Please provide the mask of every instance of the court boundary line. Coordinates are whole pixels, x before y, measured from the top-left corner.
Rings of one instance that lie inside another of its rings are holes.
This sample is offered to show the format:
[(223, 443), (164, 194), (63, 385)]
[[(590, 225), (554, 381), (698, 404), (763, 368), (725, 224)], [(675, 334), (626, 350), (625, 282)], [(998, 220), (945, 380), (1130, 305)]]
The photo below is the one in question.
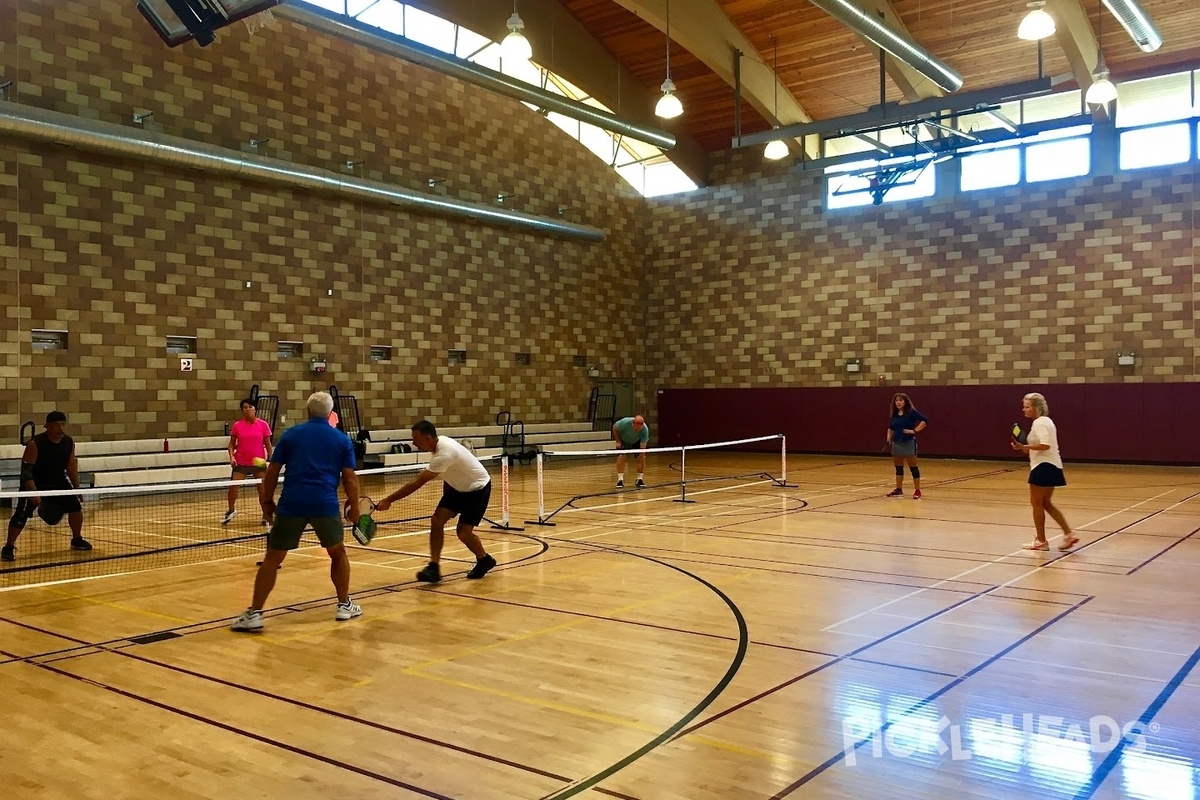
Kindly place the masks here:
[(770, 800), (781, 800), (791, 794), (797, 789), (818, 777), (833, 766), (844, 760), (849, 753), (855, 752), (881, 735), (901, 720), (924, 707), (952, 689), (957, 687), (1050, 627), (1085, 605), (1095, 598), (1089, 597), (1080, 601), (1070, 608), (1066, 609), (1019, 638), (972, 668), (877, 728), (868, 736), (848, 747), (843, 747), (841, 751), (771, 796)]
[[(975, 572), (995, 566), (1018, 555), (1023, 556), (1030, 551), (1021, 548), (938, 582), (930, 586), (893, 599), (854, 615), (824, 628), (821, 632), (827, 632), (895, 604), (912, 598), (930, 589), (938, 588), (942, 583), (959, 579)], [(1053, 557), (1049, 561), (1036, 565), (1028, 571), (1001, 584), (1001, 589), (1027, 578), (1041, 569), (1049, 567), (1075, 553), (1080, 552), (1120, 532), (1125, 528), (1140, 524), (1166, 509), (1159, 509), (1137, 520), (1063, 554)], [(1119, 514), (1124, 513), (1176, 490), (1171, 489), (1120, 510), (1091, 521), (1074, 530), (1082, 530)], [(1062, 533), (1053, 537), (1053, 541), (1062, 538)]]

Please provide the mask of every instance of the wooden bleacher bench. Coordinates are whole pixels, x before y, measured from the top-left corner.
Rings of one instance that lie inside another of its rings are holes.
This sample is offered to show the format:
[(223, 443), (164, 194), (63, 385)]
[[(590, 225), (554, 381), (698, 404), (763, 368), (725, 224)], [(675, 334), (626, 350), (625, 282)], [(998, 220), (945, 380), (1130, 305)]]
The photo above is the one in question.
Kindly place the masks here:
[[(75, 441), (81, 488), (180, 482), (228, 478), (230, 474), (227, 446), (229, 440), (227, 436), (185, 437), (166, 440), (168, 449), (164, 452), (164, 439), (149, 439), (105, 441)], [(5, 489), (17, 490), (20, 462), (26, 446), (19, 444), (0, 445), (0, 484)]]

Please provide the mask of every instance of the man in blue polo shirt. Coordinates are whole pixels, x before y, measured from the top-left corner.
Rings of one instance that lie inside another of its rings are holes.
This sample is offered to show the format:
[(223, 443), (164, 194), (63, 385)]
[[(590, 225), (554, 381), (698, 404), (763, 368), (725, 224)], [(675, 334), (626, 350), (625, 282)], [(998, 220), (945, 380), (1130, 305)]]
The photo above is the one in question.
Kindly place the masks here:
[[(285, 432), (271, 454), (271, 459), (263, 480), (261, 502), (264, 518), (273, 522), (267, 537), (267, 550), (256, 575), (251, 606), (230, 626), (236, 631), (255, 632), (263, 629), (262, 610), (275, 583), (277, 570), (290, 550), (298, 547), (302, 532), (310, 524), (331, 559), (331, 576), (338, 600), (334, 619), (344, 621), (361, 615), (362, 611), (349, 597), (350, 564), (343, 542), (344, 530), (339, 511), (338, 482), (344, 487), (350, 509), (358, 508), (359, 492), (352, 441), (346, 435), (327, 423), (334, 403), (329, 393), (318, 391), (309, 397), (307, 405), (309, 419)], [(281, 470), (285, 465), (287, 474), (279, 504), (274, 503), (274, 494)]]
[(649, 441), (650, 431), (642, 415), (618, 419), (611, 430), (619, 453), (616, 464), (617, 477), (616, 489), (624, 489), (624, 474), (625, 452), (631, 450), (638, 451), (636, 488), (644, 490), (645, 452)]

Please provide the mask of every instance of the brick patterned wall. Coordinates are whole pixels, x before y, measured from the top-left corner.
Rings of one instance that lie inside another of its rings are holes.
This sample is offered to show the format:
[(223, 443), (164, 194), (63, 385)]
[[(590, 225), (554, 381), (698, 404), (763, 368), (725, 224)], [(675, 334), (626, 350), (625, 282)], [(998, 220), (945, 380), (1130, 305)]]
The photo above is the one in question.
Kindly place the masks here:
[[(965, 193), (952, 200), (914, 202), (831, 212), (822, 210), (823, 180), (782, 165), (764, 165), (757, 149), (722, 154), (712, 186), (693, 195), (652, 200), (647, 254), (649, 374), (667, 387), (830, 386), (884, 383), (891, 385), (1185, 381), (1197, 380), (1196, 255), (1200, 242), (1196, 164), (1015, 188)], [(1135, 368), (1116, 366), (1117, 350), (1137, 351)], [(849, 357), (861, 358), (864, 372), (853, 378), (843, 367)]]
[[(0, 409), (0, 429), (12, 441), (19, 423), (59, 406), (71, 415), (71, 432), (80, 439), (219, 434), (252, 383), (282, 396), (281, 409), (294, 422), (308, 393), (331, 383), (356, 396), (369, 427), (401, 427), (424, 415), (443, 424), (483, 424), (504, 407), (526, 422), (584, 418), (591, 381), (570, 360), (577, 352), (609, 372), (617, 361), (642, 363), (639, 291), (613, 292), (612, 286), (638, 285), (644, 248), (642, 200), (597, 159), (535, 112), (491, 93), (281, 22), (253, 37), (240, 23), (218, 33), (216, 44), (167, 49), (125, 0), (0, 0), (0, 81), (15, 79), (15, 102), (133, 126), (133, 112), (150, 110), (164, 133), (239, 150), (252, 138), (271, 137), (260, 153), (335, 170), (354, 159), (365, 176), (422, 191), (429, 176), (448, 179), (441, 192), (475, 202), (513, 191), (512, 208), (550, 216), (560, 202), (570, 207), (567, 218), (606, 230), (604, 243), (577, 243), (177, 170), (105, 158), (72, 149), (9, 140), (0, 142), (0, 276), (7, 296), (0, 336), (0, 381), (9, 399)], [(178, 357), (165, 352), (167, 335), (197, 336), (195, 372), (180, 373)], [(63, 352), (32, 352), (31, 328), (66, 328), (71, 346)], [(304, 358), (280, 361), (275, 352), (279, 339), (304, 342)], [(311, 355), (326, 356), (329, 371), (318, 380), (307, 368)], [(392, 345), (392, 362), (371, 362), (369, 347)], [(447, 365), (448, 349), (468, 350), (465, 366)], [(514, 365), (515, 352), (532, 352), (532, 366)]]

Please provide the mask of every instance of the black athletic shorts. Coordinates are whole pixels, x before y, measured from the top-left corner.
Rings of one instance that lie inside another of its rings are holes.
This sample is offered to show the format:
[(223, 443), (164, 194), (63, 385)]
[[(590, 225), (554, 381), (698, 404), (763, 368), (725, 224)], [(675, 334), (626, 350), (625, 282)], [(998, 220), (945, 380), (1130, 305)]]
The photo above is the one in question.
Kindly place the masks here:
[(477, 525), (481, 522), (489, 504), (492, 485), (490, 480), (486, 485), (477, 490), (466, 492), (460, 492), (445, 483), (443, 495), (437, 507), (446, 509), (459, 516), (459, 524)]
[[(26, 496), (19, 499), (9, 522), (9, 527), (20, 531), (36, 512), (37, 508)], [(57, 495), (40, 497), (41, 502), (57, 506), (67, 514), (83, 511), (78, 495), (71, 495)], [(71, 487), (60, 487), (64, 489)]]

